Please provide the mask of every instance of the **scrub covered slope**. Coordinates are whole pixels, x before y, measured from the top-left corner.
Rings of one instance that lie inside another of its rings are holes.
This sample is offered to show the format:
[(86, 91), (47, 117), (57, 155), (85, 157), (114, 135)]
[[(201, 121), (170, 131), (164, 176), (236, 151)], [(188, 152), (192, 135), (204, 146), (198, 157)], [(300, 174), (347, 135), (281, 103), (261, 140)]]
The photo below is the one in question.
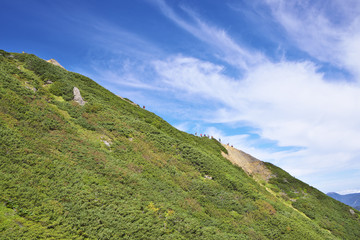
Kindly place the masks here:
[[(126, 99), (120, 98), (85, 76), (71, 72), (47, 62), (31, 54), (0, 51), (0, 239), (33, 239), (38, 238), (61, 239), (304, 239), (360, 239), (360, 213), (290, 176), (282, 170), (268, 163), (263, 164), (271, 171), (271, 179), (260, 179), (247, 173), (224, 157), (229, 152), (215, 139), (197, 137), (177, 130), (159, 117)], [(78, 88), (85, 103), (83, 107), (74, 101), (73, 88)]]

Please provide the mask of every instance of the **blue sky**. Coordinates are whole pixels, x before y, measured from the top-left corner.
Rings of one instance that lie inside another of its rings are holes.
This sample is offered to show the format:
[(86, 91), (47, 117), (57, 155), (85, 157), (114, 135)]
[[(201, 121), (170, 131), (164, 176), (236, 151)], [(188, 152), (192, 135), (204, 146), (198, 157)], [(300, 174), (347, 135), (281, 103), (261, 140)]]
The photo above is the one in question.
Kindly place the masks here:
[(360, 2), (355, 0), (302, 1), (262, 0), (247, 1), (231, 0), (124, 0), (120, 1), (78, 0), (74, 1), (60, 0), (46, 1), (42, 0), (24, 1), (26, 0), (0, 1), (1, 16), (0, 48), (8, 51), (33, 53), (44, 59), (56, 58), (67, 70), (78, 72), (90, 77), (116, 94), (130, 99), (160, 116), (181, 130), (191, 133), (205, 133), (221, 139), (262, 160), (271, 162), (283, 168), (296, 177), (325, 192), (334, 191), (342, 193), (360, 192)]

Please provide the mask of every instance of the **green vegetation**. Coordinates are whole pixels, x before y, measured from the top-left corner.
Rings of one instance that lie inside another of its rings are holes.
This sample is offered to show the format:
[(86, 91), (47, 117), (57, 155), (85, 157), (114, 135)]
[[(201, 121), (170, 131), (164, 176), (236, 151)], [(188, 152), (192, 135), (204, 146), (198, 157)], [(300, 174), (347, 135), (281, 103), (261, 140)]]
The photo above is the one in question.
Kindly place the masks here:
[(318, 190), (306, 184), (291, 176), (286, 172), (279, 168), (269, 163), (266, 163), (267, 167), (277, 176), (269, 180), (269, 186), (276, 192), (278, 192), (278, 196), (290, 202), (292, 206), (303, 213), (321, 227), (330, 231), (335, 235), (343, 239), (359, 239), (359, 232), (358, 227), (355, 223), (359, 223), (359, 214), (352, 215), (350, 212), (350, 207), (346, 205), (342, 204), (332, 198), (330, 198), (326, 195)]
[[(262, 186), (240, 169), (221, 156), (221, 152), (226, 152), (225, 148), (214, 139), (201, 138), (179, 131), (154, 114), (118, 97), (86, 77), (62, 69), (32, 55), (0, 52), (0, 239), (33, 239), (37, 238), (62, 239), (304, 239), (360, 239), (360, 213), (351, 214), (349, 207), (330, 198), (313, 188), (290, 176), (285, 172), (270, 164), (266, 165), (276, 176)], [(75, 86), (79, 88), (87, 105), (80, 106), (72, 100), (72, 90)], [(209, 175), (213, 179), (207, 179), (204, 175)]]

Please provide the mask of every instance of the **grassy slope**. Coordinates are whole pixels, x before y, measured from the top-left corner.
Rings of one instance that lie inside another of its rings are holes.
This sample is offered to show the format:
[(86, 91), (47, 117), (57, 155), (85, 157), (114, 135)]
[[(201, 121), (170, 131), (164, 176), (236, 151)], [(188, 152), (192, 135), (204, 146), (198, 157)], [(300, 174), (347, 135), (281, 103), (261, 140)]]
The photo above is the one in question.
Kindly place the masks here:
[[(265, 188), (221, 156), (221, 151), (226, 151), (217, 141), (193, 136), (177, 130), (152, 113), (131, 104), (121, 99), (84, 76), (64, 70), (29, 54), (11, 54), (0, 50), (0, 237), (6, 239), (36, 238), (71, 239), (114, 239), (118, 238), (133, 239), (347, 239), (356, 239), (360, 237), (359, 213), (351, 215), (348, 207), (291, 177), (276, 167), (268, 165), (278, 177), (265, 185), (272, 190), (274, 194), (269, 193)], [(72, 101), (72, 90), (74, 86), (78, 87), (87, 104), (82, 108)], [(213, 180), (205, 179), (205, 175), (213, 176)], [(45, 85), (46, 80), (52, 80), (52, 84)], [(104, 141), (112, 142), (109, 148)], [(284, 184), (284, 178), (291, 182)]]

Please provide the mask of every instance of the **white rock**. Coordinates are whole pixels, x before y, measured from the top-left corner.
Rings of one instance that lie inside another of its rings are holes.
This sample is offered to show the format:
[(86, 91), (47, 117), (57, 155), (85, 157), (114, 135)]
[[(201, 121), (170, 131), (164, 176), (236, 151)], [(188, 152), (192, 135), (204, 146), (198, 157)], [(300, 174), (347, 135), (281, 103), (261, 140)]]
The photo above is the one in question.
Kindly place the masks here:
[(112, 146), (111, 145), (108, 141), (104, 140), (103, 139), (104, 144), (108, 147)]
[(352, 209), (349, 209), (350, 212), (353, 216), (355, 213), (356, 212)]
[(76, 87), (74, 87), (73, 90), (74, 97), (74, 101), (78, 102), (81, 106), (85, 105), (86, 102), (82, 99), (80, 92), (80, 90)]

